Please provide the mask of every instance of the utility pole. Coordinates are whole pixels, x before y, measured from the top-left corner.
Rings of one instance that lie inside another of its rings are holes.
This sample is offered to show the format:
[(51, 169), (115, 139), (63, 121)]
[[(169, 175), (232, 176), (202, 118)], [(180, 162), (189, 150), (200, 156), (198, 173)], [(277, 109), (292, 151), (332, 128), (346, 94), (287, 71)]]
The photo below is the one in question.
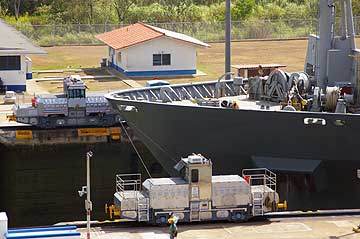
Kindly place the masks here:
[(85, 201), (85, 206), (87, 221), (87, 239), (90, 239), (90, 223), (92, 207), (92, 203), (90, 199), (90, 158), (93, 156), (93, 152), (92, 151), (88, 151), (86, 154), (86, 170), (87, 178), (86, 176), (87, 181), (87, 185), (82, 187), (82, 191), (78, 191), (80, 197), (82, 197), (85, 193), (87, 196), (87, 197)]
[(87, 213), (87, 239), (90, 239), (90, 219), (92, 208), (92, 203), (90, 199), (90, 191), (91, 193), (90, 186), (90, 159), (93, 155), (92, 151), (88, 151), (86, 155), (87, 173), (87, 200), (85, 201), (85, 205)]
[[(226, 33), (225, 46), (225, 74), (231, 72), (231, 0), (226, 0), (226, 24), (225, 29)], [(225, 77), (225, 79), (230, 79), (232, 75), (228, 74)]]

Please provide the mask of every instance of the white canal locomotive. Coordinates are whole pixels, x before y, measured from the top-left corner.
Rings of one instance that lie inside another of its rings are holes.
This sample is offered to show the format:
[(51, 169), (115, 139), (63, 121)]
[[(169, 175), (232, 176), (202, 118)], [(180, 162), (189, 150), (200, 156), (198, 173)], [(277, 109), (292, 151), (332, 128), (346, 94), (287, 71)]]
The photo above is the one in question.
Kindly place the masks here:
[(15, 105), (13, 108), (13, 119), (20, 123), (30, 124), (42, 128), (52, 128), (78, 126), (111, 126), (119, 122), (120, 118), (119, 114), (115, 111), (104, 96), (86, 96), (86, 90), (87, 88), (85, 84), (78, 75), (73, 75), (64, 79), (63, 84), (63, 94), (57, 95), (38, 95), (32, 99), (31, 105)]
[(175, 167), (180, 173), (181, 177), (171, 178), (151, 178), (144, 181), (141, 188), (141, 174), (130, 174), (116, 175), (116, 191), (114, 194), (114, 204), (110, 206), (105, 205), (105, 211), (110, 214), (110, 220), (117, 216), (121, 218), (136, 221), (144, 221), (156, 224), (165, 224), (172, 213), (181, 221), (191, 222), (194, 221), (213, 221), (217, 220), (240, 221), (245, 221), (254, 216), (261, 216), (269, 212), (275, 211), (279, 208), (286, 208), (286, 201), (283, 203), (279, 203), (279, 197), (276, 191), (276, 175), (267, 169), (253, 169), (243, 170), (243, 177), (236, 175), (226, 175), (212, 176), (212, 162), (201, 155), (192, 155), (182, 159)]

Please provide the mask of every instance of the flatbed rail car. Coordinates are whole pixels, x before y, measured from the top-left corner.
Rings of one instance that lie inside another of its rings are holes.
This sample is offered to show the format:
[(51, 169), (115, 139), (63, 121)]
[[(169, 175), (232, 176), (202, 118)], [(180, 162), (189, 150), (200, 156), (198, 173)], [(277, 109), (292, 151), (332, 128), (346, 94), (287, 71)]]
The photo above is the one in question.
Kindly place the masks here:
[(20, 123), (30, 124), (39, 128), (56, 128), (78, 126), (99, 126), (103, 127), (112, 126), (120, 122), (120, 116), (112, 107), (104, 96), (86, 96), (86, 90), (87, 88), (85, 82), (81, 80), (81, 77), (77, 75), (72, 75), (63, 79), (63, 94), (51, 95), (38, 95), (33, 98), (31, 104), (14, 105), (13, 110), (13, 114), (7, 118), (10, 120), (14, 120)]
[(141, 174), (122, 174), (116, 175), (116, 191), (114, 194), (114, 204), (109, 206), (105, 204), (105, 212), (110, 214), (110, 220), (116, 217), (136, 221), (143, 221), (155, 224), (166, 224), (171, 214), (177, 217), (179, 221), (187, 222), (200, 221), (218, 221), (222, 220), (235, 221), (245, 221), (252, 217), (258, 216), (262, 216), (267, 213), (275, 211), (281, 208), (286, 208), (286, 201), (283, 203), (279, 203), (279, 197), (276, 191), (276, 175), (272, 172), (266, 169), (251, 169), (243, 170), (243, 177), (236, 175), (226, 175), (212, 176), (212, 162), (203, 156), (194, 154), (180, 160), (174, 168), (180, 173), (181, 177), (166, 178), (151, 178), (146, 180), (141, 184)]

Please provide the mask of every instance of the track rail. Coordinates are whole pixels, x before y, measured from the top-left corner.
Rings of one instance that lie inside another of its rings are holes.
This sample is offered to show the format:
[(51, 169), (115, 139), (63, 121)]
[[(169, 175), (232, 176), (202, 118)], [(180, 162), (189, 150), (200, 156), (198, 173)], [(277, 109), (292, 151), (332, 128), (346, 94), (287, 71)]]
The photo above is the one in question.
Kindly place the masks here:
[(355, 216), (359, 215), (360, 217), (360, 209), (342, 209), (340, 210), (326, 210), (306, 211), (302, 211), (282, 212), (277, 212), (269, 213), (264, 216), (267, 218), (286, 218), (315, 217), (320, 217), (341, 216)]
[[(259, 217), (255, 217), (249, 220), (249, 222), (254, 223), (260, 223), (270, 219), (282, 219), (287, 220), (299, 218), (315, 218), (339, 216), (360, 216), (360, 209), (346, 209), (342, 210), (328, 210), (308, 211), (306, 212), (300, 211), (280, 212), (268, 213), (263, 216)], [(90, 226), (101, 227), (117, 227), (121, 228), (136, 227), (147, 227), (152, 225), (145, 222), (130, 221), (125, 219), (119, 219), (112, 221), (108, 220), (102, 221), (92, 221)], [(86, 227), (86, 221), (76, 222), (69, 222), (59, 223), (58, 225), (64, 226), (65, 225), (75, 225), (80, 228)], [(217, 223), (215, 222), (209, 222), (203, 221), (205, 222), (194, 222), (198, 224)], [(183, 224), (193, 224), (191, 223), (187, 222)]]

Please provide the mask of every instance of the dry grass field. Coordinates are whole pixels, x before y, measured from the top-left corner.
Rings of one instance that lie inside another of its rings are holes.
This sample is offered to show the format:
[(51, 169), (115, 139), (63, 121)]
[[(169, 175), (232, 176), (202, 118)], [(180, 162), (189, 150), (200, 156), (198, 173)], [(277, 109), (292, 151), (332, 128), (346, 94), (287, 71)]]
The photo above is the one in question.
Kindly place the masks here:
[[(236, 42), (232, 42), (232, 64), (243, 64), (248, 63), (261, 64), (268, 63), (276, 63), (288, 65), (287, 70), (292, 71), (302, 70), (304, 62), (307, 40), (293, 40), (291, 41), (258, 41)], [(46, 47), (45, 49), (49, 55), (41, 56), (36, 55), (32, 56), (34, 70), (72, 69), (85, 68), (84, 74), (93, 75), (98, 75), (100, 72), (86, 70), (86, 68), (95, 68), (99, 66), (102, 58), (106, 57), (107, 53), (107, 46), (60, 46), (56, 47)], [(216, 79), (224, 72), (224, 43), (213, 43), (210, 48), (198, 50), (198, 69), (207, 74), (206, 76), (166, 79), (173, 83), (191, 82)], [(111, 90), (127, 88), (127, 85), (116, 79), (113, 80), (87, 81), (88, 87), (93, 90)], [(61, 92), (61, 82), (43, 82), (37, 84), (52, 93)], [(138, 83), (144, 85), (148, 79), (142, 78), (137, 78)], [(48, 74), (45, 76), (54, 76), (54, 74)]]
[[(125, 89), (130, 88), (129, 86), (120, 80), (115, 78), (109, 78), (111, 79), (90, 80), (84, 80), (89, 91), (97, 91), (110, 92), (119, 89)], [(44, 82), (37, 82), (37, 86), (45, 90), (50, 93), (61, 93), (63, 90), (63, 83), (60, 81), (46, 81)]]
[[(302, 71), (306, 54), (307, 40), (291, 40), (287, 41), (254, 41), (232, 42), (232, 64), (257, 64), (274, 63), (287, 65), (285, 70), (290, 72), (297, 71)], [(58, 47), (46, 47), (45, 49), (49, 54), (45, 56), (32, 56), (34, 70), (70, 69), (82, 68), (86, 71), (82, 74), (95, 75), (102, 74), (102, 71), (85, 69), (86, 68), (95, 68), (99, 66), (102, 58), (106, 57), (107, 53), (107, 46), (60, 46)], [(224, 71), (224, 53), (225, 43), (212, 43), (210, 49), (198, 49), (198, 69), (207, 74), (206, 76), (166, 79), (173, 83), (192, 82), (217, 79)], [(88, 81), (88, 87), (92, 90), (113, 90), (127, 88), (127, 85), (117, 79), (110, 79), (108, 80), (92, 80)], [(45, 88), (53, 93), (61, 91), (59, 83), (54, 83), (45, 82), (38, 85)], [(135, 79), (138, 83), (144, 85), (148, 79), (141, 78)]]
[[(304, 62), (307, 40), (292, 40), (290, 41), (258, 41), (232, 42), (232, 64), (251, 63), (278, 63), (288, 65), (288, 71), (301, 70)], [(49, 54), (44, 56), (32, 55), (34, 70), (78, 68), (87, 68), (98, 67), (102, 58), (107, 56), (107, 46), (60, 46), (56, 47), (48, 47), (44, 48)], [(223, 71), (224, 57), (224, 43), (212, 43), (210, 48), (198, 50), (198, 69), (214, 77), (213, 75), (218, 76)]]
[(49, 53), (46, 55), (35, 55), (31, 56), (33, 62), (33, 66), (34, 70), (42, 70), (65, 69), (71, 68), (73, 69), (99, 67), (101, 59), (107, 55), (107, 47), (103, 46), (56, 46), (54, 47), (44, 47), (44, 50)]

